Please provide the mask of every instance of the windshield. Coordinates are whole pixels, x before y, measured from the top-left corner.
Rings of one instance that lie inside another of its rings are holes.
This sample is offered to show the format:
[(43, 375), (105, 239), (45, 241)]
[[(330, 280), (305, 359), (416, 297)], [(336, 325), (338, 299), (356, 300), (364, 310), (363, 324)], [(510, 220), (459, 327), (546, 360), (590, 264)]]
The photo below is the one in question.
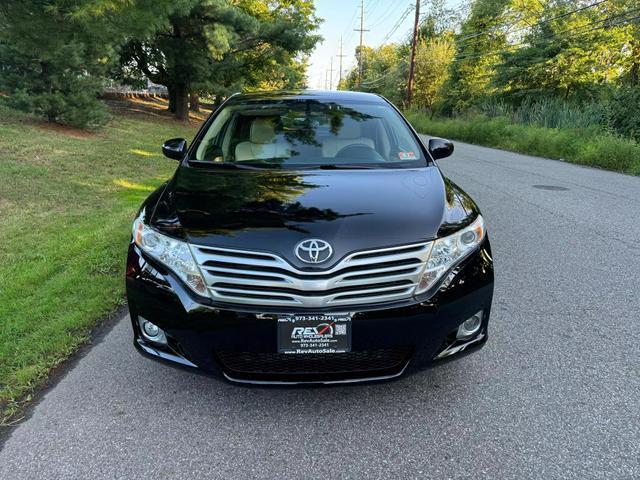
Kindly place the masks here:
[(259, 168), (405, 168), (425, 165), (425, 160), (415, 138), (398, 113), (386, 103), (320, 101), (315, 99), (297, 99), (243, 100), (239, 99), (228, 104), (219, 112), (195, 147), (191, 160), (238, 167)]

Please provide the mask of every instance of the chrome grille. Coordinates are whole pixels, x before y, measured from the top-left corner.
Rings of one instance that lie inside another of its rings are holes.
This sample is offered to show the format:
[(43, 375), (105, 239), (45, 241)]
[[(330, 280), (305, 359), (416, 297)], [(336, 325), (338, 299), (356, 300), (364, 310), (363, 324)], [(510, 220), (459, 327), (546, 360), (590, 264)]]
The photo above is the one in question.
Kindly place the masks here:
[(298, 269), (279, 256), (271, 253), (239, 250), (225, 248), (190, 245), (213, 299), (218, 301), (230, 303), (269, 306), (287, 306), (307, 308), (335, 307), (369, 303), (389, 302), (410, 297), (417, 284), (433, 242), (420, 243), (352, 253), (328, 270), (311, 272)]

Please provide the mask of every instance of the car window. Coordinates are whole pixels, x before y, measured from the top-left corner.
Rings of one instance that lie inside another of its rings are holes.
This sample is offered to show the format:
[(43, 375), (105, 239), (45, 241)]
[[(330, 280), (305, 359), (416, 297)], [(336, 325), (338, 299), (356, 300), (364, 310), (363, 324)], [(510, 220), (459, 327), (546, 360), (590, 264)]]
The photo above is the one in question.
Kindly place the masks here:
[(313, 99), (237, 101), (226, 104), (212, 121), (196, 147), (193, 159), (206, 162), (232, 163), (265, 168), (310, 168), (331, 165), (357, 165), (377, 167), (410, 167), (425, 164), (422, 153), (412, 133), (397, 112), (386, 103), (326, 102)]

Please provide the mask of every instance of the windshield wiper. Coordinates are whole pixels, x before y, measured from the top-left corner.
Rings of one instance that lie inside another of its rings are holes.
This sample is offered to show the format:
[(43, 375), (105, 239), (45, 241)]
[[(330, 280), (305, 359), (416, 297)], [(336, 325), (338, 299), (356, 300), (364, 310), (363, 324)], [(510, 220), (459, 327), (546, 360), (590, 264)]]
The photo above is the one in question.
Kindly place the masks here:
[(189, 160), (189, 164), (198, 167), (210, 168), (231, 169), (261, 170), (264, 170), (270, 167), (260, 167), (243, 164), (234, 163), (230, 162), (217, 162), (207, 161), (193, 160)]
[(375, 169), (375, 166), (370, 166), (354, 164), (326, 164), (324, 165), (320, 165), (315, 168), (326, 170), (352, 169)]
[[(189, 164), (195, 167), (204, 168), (231, 169), (257, 170), (261, 171), (266, 170), (282, 170), (281, 165), (265, 164), (252, 164), (229, 162), (218, 162), (195, 160), (189, 160)], [(335, 170), (362, 169), (367, 169), (384, 168), (384, 166), (371, 166), (359, 164), (325, 164), (321, 165), (315, 165), (303, 167), (304, 170), (311, 169)]]

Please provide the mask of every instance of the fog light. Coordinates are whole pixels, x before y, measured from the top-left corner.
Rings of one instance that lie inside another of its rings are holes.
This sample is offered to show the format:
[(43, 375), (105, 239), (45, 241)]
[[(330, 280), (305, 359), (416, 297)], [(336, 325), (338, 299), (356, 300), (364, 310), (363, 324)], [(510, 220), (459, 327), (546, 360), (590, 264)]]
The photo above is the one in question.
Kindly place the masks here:
[(148, 321), (144, 321), (143, 328), (147, 336), (152, 337), (157, 337), (160, 332), (160, 329), (154, 324)]
[(142, 317), (138, 317), (138, 322), (142, 331), (143, 336), (148, 340), (157, 343), (163, 344), (167, 344), (166, 336), (163, 330), (159, 327), (151, 322), (147, 320)]
[(482, 323), (483, 312), (479, 311), (471, 317), (464, 321), (458, 328), (456, 335), (456, 339), (466, 339), (471, 337), (478, 333), (481, 327)]

